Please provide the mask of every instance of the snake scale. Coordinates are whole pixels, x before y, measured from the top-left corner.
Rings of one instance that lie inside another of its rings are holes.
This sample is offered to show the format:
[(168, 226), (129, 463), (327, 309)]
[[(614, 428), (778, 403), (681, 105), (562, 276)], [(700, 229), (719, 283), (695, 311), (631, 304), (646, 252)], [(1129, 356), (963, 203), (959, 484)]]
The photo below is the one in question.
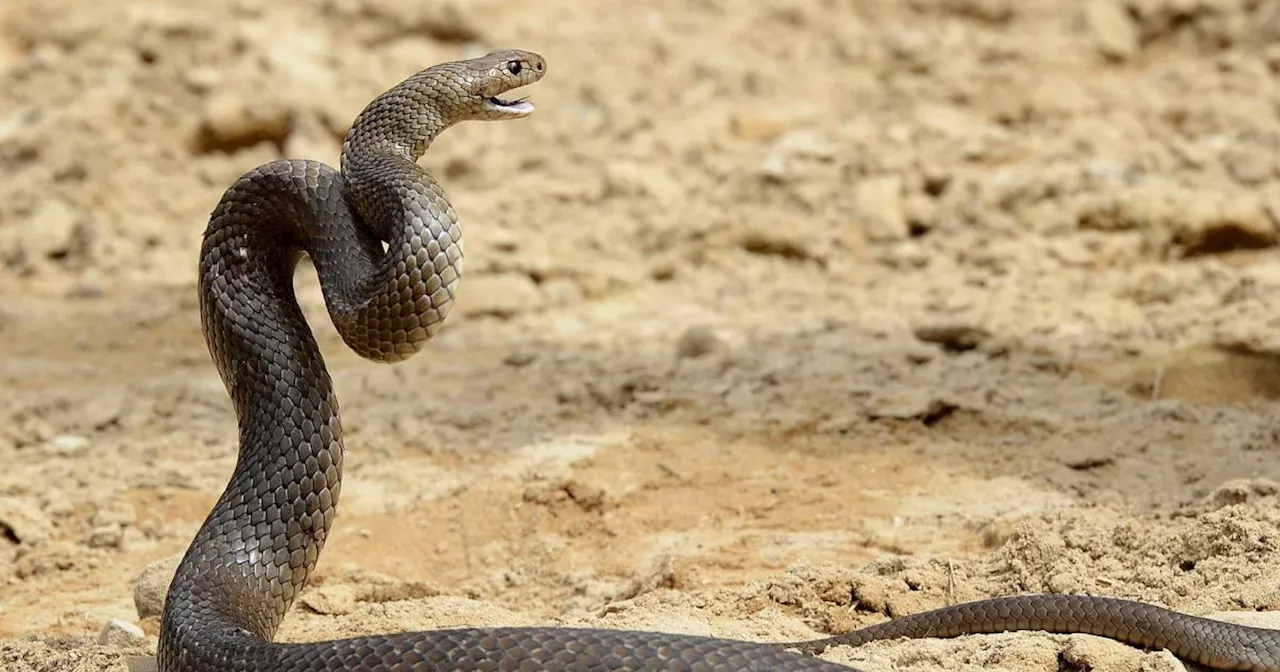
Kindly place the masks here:
[(532, 113), (531, 103), (498, 97), (543, 78), (547, 62), (535, 52), (508, 50), (425, 68), (379, 96), (361, 112), (345, 137), (339, 170), (314, 161), (278, 160), (250, 170), (229, 187), (211, 214), (200, 251), (198, 289), (203, 332), (238, 419), (239, 454), (230, 480), (186, 552), (171, 583), (162, 615), (157, 661), (160, 672), (252, 672), (486, 670), (847, 670), (811, 655), (835, 644), (856, 644), (880, 638), (942, 636), (1021, 629), (1095, 633), (1143, 646), (1165, 647), (1184, 657), (1228, 669), (1280, 670), (1280, 640), (1276, 633), (1192, 617), (1137, 602), (1082, 596), (1031, 595), (967, 603), (902, 618), (829, 639), (798, 643), (755, 643), (661, 633), (572, 628), (480, 628), (389, 634), (311, 643), (273, 643), (276, 630), (313, 569), (332, 525), (341, 487), (343, 449), (337, 399), (318, 348), (295, 297), (291, 278), (303, 253), (315, 264), (329, 313), (345, 343), (365, 358), (385, 362), (404, 361), (423, 346), (449, 314), (461, 273), (464, 248), (456, 215), (440, 187), (416, 162), (440, 132), (461, 121), (516, 119)]

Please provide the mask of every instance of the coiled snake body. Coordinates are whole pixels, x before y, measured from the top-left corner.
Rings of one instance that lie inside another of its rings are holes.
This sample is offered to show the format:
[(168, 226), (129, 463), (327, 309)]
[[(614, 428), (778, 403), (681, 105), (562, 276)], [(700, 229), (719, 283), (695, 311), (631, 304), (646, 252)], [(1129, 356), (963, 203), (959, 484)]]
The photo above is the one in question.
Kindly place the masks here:
[(300, 672), (330, 670), (394, 672), (449, 670), (839, 670), (848, 669), (786, 648), (815, 653), (829, 645), (903, 636), (943, 636), (1024, 628), (1103, 634), (1137, 644), (1163, 646), (1202, 663), (1275, 671), (1280, 654), (1274, 633), (1190, 617), (1139, 603), (1079, 596), (1024, 596), (964, 604), (906, 617), (827, 640), (788, 644), (755, 643), (658, 633), (570, 628), (483, 628), (391, 634), (303, 644), (272, 643), (277, 628), (313, 569), (332, 524), (340, 492), (343, 451), (337, 400), (319, 351), (293, 293), (292, 275), (301, 254), (308, 254), (317, 268), (328, 310), (345, 343), (365, 358), (392, 363), (410, 357), (428, 340), (448, 314), (461, 272), (463, 243), (456, 215), (437, 183), (415, 163), (439, 133), (459, 121), (512, 119), (529, 115), (533, 105), (497, 96), (541, 79), (547, 67), (541, 55), (509, 50), (424, 69), (378, 97), (359, 116), (345, 138), (340, 171), (313, 161), (275, 161), (249, 171), (226, 191), (210, 218), (201, 249), (198, 287), (204, 335), (238, 417), (240, 453), (229, 483), (191, 543), (170, 586), (161, 620), (158, 665), (161, 672)]

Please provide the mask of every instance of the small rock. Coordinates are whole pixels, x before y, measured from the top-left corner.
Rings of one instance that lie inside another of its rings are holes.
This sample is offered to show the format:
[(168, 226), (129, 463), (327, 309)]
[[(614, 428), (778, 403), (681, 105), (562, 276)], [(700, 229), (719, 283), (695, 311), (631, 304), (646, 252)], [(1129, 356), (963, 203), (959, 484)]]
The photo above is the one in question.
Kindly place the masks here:
[(1185, 203), (1185, 207), (1173, 221), (1173, 242), (1187, 256), (1219, 253), (1243, 249), (1265, 249), (1276, 245), (1278, 233), (1255, 194), (1241, 194), (1206, 193)]
[(877, 260), (892, 268), (905, 269), (924, 268), (932, 261), (933, 255), (926, 249), (913, 241), (905, 241), (896, 245), (886, 246), (876, 256)]
[(861, 578), (854, 589), (854, 598), (859, 609), (874, 612), (886, 613), (888, 607), (891, 591), (886, 584), (886, 580), (879, 578)]
[(96, 431), (100, 431), (119, 423), (130, 404), (129, 397), (125, 395), (100, 395), (86, 401), (81, 410), (80, 419), (81, 426), (90, 428)]
[(772, 150), (787, 157), (827, 161), (835, 159), (838, 151), (835, 144), (816, 131), (808, 129), (799, 129), (789, 132), (778, 138)]
[(958, 408), (956, 404), (936, 397), (926, 390), (909, 390), (896, 395), (890, 394), (876, 399), (871, 405), (868, 416), (873, 419), (919, 420), (927, 424), (931, 424), (945, 417)]
[[(479, 232), (476, 237), (483, 236), (483, 240), (487, 242), (494, 250), (510, 254), (521, 252), (522, 242), (521, 236), (507, 229), (495, 227), (491, 230)], [(460, 158), (464, 163), (472, 163), (469, 158)]]
[(102, 525), (94, 527), (85, 541), (86, 545), (92, 548), (121, 548), (123, 541), (123, 529), (118, 525)]
[(649, 269), (649, 277), (657, 281), (662, 282), (671, 280), (675, 278), (678, 272), (675, 262), (669, 259), (663, 259), (654, 262)]
[(1145, 672), (1155, 672), (1162, 669), (1167, 672), (1177, 669), (1186, 669), (1179, 665), (1175, 667), (1158, 666), (1144, 660), (1149, 654), (1141, 649), (1130, 647), (1111, 647), (1111, 643), (1099, 638), (1073, 635), (1068, 637), (1060, 655), (1065, 667), (1082, 670), (1120, 669), (1141, 670)]
[(792, 175), (792, 169), (790, 163), (784, 155), (774, 152), (764, 157), (755, 169), (755, 175), (765, 182), (775, 184), (783, 184), (789, 181)]
[(228, 89), (216, 93), (207, 98), (201, 116), (196, 144), (197, 150), (204, 153), (215, 152), (229, 152), (268, 141), (283, 147), (292, 129), (294, 115), (280, 100), (268, 95), (260, 95), (250, 98), (243, 97), (238, 91)]
[(24, 223), (17, 226), (0, 229), (0, 260), (12, 267), (26, 267), (43, 260), (66, 258), (86, 252), (88, 244), (88, 234), (82, 214), (61, 200), (51, 199), (38, 204)]
[(661, 167), (626, 161), (616, 161), (607, 165), (605, 171), (605, 196), (642, 197), (651, 197), (663, 204), (672, 204), (680, 201), (685, 195), (683, 186)]
[(142, 570), (135, 582), (134, 591), (134, 603), (140, 620), (161, 615), (167, 591), (182, 557), (180, 554), (155, 561)]
[(537, 353), (530, 350), (518, 350), (508, 354), (504, 357), (503, 362), (508, 365), (517, 368), (522, 368), (536, 361), (537, 357)]
[(978, 347), (992, 336), (990, 332), (980, 327), (961, 323), (951, 323), (949, 324), (933, 324), (916, 327), (913, 333), (919, 340), (940, 345), (945, 349), (951, 352), (962, 352), (972, 350)]
[(55, 455), (65, 457), (73, 457), (84, 453), (88, 448), (90, 444), (89, 440), (85, 437), (76, 435), (58, 435), (52, 440), (50, 452)]
[(43, 492), (45, 500), (44, 509), (45, 513), (50, 519), (55, 520), (68, 517), (74, 513), (76, 507), (70, 495), (63, 489), (55, 487), (49, 487)]
[(888, 57), (913, 71), (920, 72), (927, 72), (930, 68), (932, 58), (936, 52), (932, 47), (933, 41), (928, 34), (919, 31), (896, 28), (890, 28), (881, 32), (880, 41), (882, 47)]
[(677, 341), (676, 350), (677, 357), (682, 359), (689, 358), (699, 358), (723, 348), (724, 344), (713, 328), (705, 325), (691, 327), (684, 332)]
[(904, 216), (907, 222), (909, 233), (915, 235), (923, 235), (936, 228), (939, 208), (937, 201), (925, 194), (917, 193), (905, 198), (903, 206)]
[(101, 504), (93, 514), (93, 525), (133, 525), (138, 519), (137, 509), (125, 499), (115, 499)]
[(37, 547), (28, 553), (19, 553), (16, 557), (15, 575), (19, 578), (24, 580), (34, 577), (53, 574), (70, 570), (77, 566), (77, 562), (83, 560), (85, 556), (83, 547), (74, 543), (55, 540)]
[(193, 67), (183, 71), (182, 75), (184, 83), (193, 91), (197, 93), (205, 93), (214, 89), (223, 81), (222, 73), (217, 69), (209, 67)]
[(740, 238), (740, 246), (746, 251), (753, 254), (778, 256), (799, 261), (817, 257), (809, 247), (814, 243), (812, 237), (799, 230), (788, 227), (780, 227), (775, 225), (749, 229)]
[(29, 500), (9, 497), (0, 497), (0, 536), (7, 536), (22, 545), (39, 545), (49, 540), (52, 536), (54, 525), (37, 506)]
[(535, 310), (543, 305), (543, 298), (537, 285), (526, 275), (509, 273), (475, 276), (471, 276), (462, 282), (457, 303), (458, 311), (473, 316), (491, 316), (505, 319), (526, 311)]
[(419, 7), (418, 11), (406, 15), (405, 6), (399, 3), (382, 2), (387, 8), (385, 14), (389, 24), (397, 27), (388, 37), (404, 34), (422, 33), (439, 42), (474, 43), (481, 40), (483, 36), (477, 24), (462, 13), (455, 3), (425, 3)]
[(1078, 471), (1087, 471), (1104, 467), (1114, 464), (1116, 460), (1115, 449), (1109, 446), (1093, 444), (1082, 442), (1072, 446), (1070, 450), (1059, 456), (1061, 463), (1071, 469)]
[(779, 137), (793, 126), (794, 120), (781, 116), (769, 116), (761, 114), (735, 114), (730, 121), (730, 131), (739, 138), (751, 141), (771, 141)]
[(1184, 257), (1241, 249), (1261, 249), (1277, 245), (1277, 232), (1258, 193), (1253, 191), (1224, 188), (1190, 188), (1169, 180), (1152, 179), (1143, 184), (1081, 200), (1076, 216), (1079, 228), (1102, 231), (1145, 230), (1163, 245), (1176, 247)]
[(960, 15), (995, 25), (1008, 24), (1017, 14), (1018, 2), (1014, 0), (951, 0), (949, 4), (952, 10)]
[(873, 242), (883, 242), (903, 240), (909, 237), (910, 231), (903, 204), (901, 178), (893, 176), (865, 179), (857, 184), (854, 197), (858, 223), (863, 230), (867, 240)]
[(99, 644), (124, 648), (133, 648), (143, 645), (145, 641), (145, 633), (139, 625), (122, 619), (112, 619), (106, 623), (98, 639)]
[(1094, 264), (1095, 254), (1090, 250), (1087, 242), (1075, 237), (1055, 239), (1049, 245), (1048, 256), (1057, 260), (1065, 266), (1076, 268), (1087, 268)]
[(585, 511), (601, 510), (606, 501), (606, 494), (603, 489), (571, 478), (562, 486), (569, 498)]
[(1123, 5), (1117, 0), (1087, 0), (1082, 7), (1084, 22), (1093, 39), (1100, 54), (1106, 59), (1119, 62), (1128, 60), (1138, 53), (1139, 38), (1137, 29)]

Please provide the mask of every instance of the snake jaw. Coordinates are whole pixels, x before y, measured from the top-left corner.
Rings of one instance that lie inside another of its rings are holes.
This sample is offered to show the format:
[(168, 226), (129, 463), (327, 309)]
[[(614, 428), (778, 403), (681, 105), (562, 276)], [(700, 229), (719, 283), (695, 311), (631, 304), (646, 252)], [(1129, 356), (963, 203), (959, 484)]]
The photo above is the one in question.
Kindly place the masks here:
[(485, 99), (483, 104), (487, 110), (508, 118), (517, 118), (526, 116), (532, 113), (535, 109), (532, 103), (527, 102), (526, 98), (521, 98), (514, 100), (506, 100), (493, 95)]

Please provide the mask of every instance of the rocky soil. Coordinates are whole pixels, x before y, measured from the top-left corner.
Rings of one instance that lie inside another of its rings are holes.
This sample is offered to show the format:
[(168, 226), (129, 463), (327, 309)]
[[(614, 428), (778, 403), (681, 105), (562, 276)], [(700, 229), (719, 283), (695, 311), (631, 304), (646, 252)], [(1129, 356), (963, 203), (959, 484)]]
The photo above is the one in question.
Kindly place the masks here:
[[(465, 227), (468, 261), (455, 314), (424, 353), (394, 368), (368, 363), (346, 350), (327, 319), (313, 270), (303, 266), (296, 284), (338, 386), (349, 449), (341, 512), (315, 577), (278, 636), (291, 641), (459, 625), (586, 624), (778, 641), (811, 638), (966, 599), (1038, 591), (1119, 595), (1194, 613), (1265, 622), (1280, 606), (1280, 369), (1280, 0), (597, 0), (406, 2), (375, 0), (168, 2), (9, 0), (0, 5), (0, 506), (0, 670), (145, 670), (167, 574), (224, 485), (235, 459), (235, 417), (200, 336), (194, 280), (201, 230), (223, 190), (245, 170), (282, 156), (336, 162), (343, 132), (369, 99), (420, 68), (510, 45), (544, 54), (549, 75), (528, 92), (539, 111), (523, 121), (454, 127), (421, 162), (446, 188)], [(1175, 670), (1176, 658), (1089, 636), (1015, 633), (837, 649), (825, 656), (866, 670)]]

